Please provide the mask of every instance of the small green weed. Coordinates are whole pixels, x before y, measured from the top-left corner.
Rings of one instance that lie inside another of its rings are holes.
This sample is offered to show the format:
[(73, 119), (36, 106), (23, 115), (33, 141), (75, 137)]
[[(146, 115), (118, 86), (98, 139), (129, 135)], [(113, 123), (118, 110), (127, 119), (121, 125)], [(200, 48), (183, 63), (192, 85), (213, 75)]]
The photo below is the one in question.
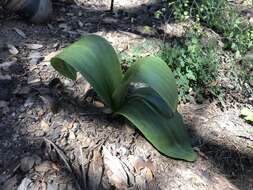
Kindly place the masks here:
[(198, 36), (189, 36), (184, 44), (179, 44), (175, 47), (165, 46), (160, 54), (163, 60), (165, 60), (174, 73), (177, 81), (179, 96), (180, 101), (188, 101), (192, 99), (192, 95), (195, 96), (196, 100), (200, 102), (207, 96), (214, 96), (220, 98), (221, 94), (221, 89), (217, 82), (219, 66), (219, 59), (216, 51), (216, 47), (214, 43), (210, 41), (207, 45), (203, 45)]
[(251, 52), (249, 52), (238, 61), (236, 65), (235, 63), (234, 69), (237, 75), (238, 80), (240, 84), (243, 88), (243, 91), (244, 95), (251, 97), (253, 93), (253, 74), (252, 76), (253, 70), (253, 53)]
[(178, 0), (169, 4), (173, 7), (175, 19), (180, 21), (184, 21), (190, 19), (196, 23), (194, 24), (198, 27), (200, 24), (207, 27), (211, 28), (222, 36), (225, 43), (225, 48), (230, 49), (236, 53), (236, 57), (240, 57), (253, 47), (253, 28), (241, 14), (237, 10), (233, 4), (226, 0)]

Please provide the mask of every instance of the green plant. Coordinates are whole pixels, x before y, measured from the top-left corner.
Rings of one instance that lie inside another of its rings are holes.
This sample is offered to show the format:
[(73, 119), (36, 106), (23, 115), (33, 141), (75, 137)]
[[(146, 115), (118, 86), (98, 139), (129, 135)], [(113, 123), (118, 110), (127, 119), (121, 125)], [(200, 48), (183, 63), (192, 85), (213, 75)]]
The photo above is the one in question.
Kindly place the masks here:
[(199, 26), (199, 24), (211, 28), (222, 36), (226, 47), (236, 52), (236, 56), (239, 57), (247, 52), (251, 48), (253, 47), (253, 28), (241, 14), (237, 11), (235, 6), (226, 0), (177, 0), (169, 4), (171, 4), (173, 8), (176, 20), (184, 21), (190, 19), (195, 22), (193, 26)]
[(201, 41), (199, 36), (189, 35), (184, 44), (179, 44), (175, 47), (165, 46), (160, 54), (160, 55), (166, 62), (172, 70), (175, 76), (177, 83), (179, 94), (179, 101), (188, 101), (192, 98), (191, 94), (195, 92), (195, 97), (197, 101), (202, 101), (204, 96), (214, 96), (220, 98), (221, 94), (221, 87), (217, 84), (219, 65), (219, 60), (215, 44), (210, 40), (205, 46)]
[(253, 69), (253, 54), (250, 50), (248, 53), (241, 58), (240, 59), (236, 59), (235, 57), (230, 54), (227, 59), (228, 64), (229, 68), (227, 69), (228, 71), (226, 74), (227, 77), (232, 81), (233, 81), (234, 89), (236, 91), (242, 95), (247, 99), (247, 97), (251, 97), (253, 93), (253, 77), (252, 73)]
[(157, 149), (166, 155), (175, 158), (183, 159), (189, 161), (193, 161), (197, 158), (195, 152), (192, 150), (185, 126), (181, 116), (177, 111), (177, 96), (175, 79), (171, 71), (164, 61), (159, 58), (151, 56), (143, 58), (138, 61), (130, 67), (124, 75), (121, 70), (118, 57), (113, 48), (106, 40), (101, 37), (94, 35), (90, 35), (76, 42), (64, 50), (51, 60), (51, 64), (58, 72), (71, 79), (76, 80), (76, 72), (80, 72), (88, 81), (92, 86), (106, 106), (111, 109), (111, 112), (115, 115), (119, 114), (124, 116), (134, 124)]
[(237, 69), (238, 76), (240, 80), (241, 86), (243, 86), (245, 91), (246, 91), (246, 95), (251, 96), (253, 93), (253, 74), (252, 76), (253, 68), (253, 52), (248, 52), (245, 56), (244, 55), (240, 61), (240, 64), (237, 65), (239, 65)]
[(155, 10), (154, 16), (156, 19), (160, 19), (161, 17), (162, 15), (163, 17), (163, 12), (161, 10), (157, 10), (156, 12)]

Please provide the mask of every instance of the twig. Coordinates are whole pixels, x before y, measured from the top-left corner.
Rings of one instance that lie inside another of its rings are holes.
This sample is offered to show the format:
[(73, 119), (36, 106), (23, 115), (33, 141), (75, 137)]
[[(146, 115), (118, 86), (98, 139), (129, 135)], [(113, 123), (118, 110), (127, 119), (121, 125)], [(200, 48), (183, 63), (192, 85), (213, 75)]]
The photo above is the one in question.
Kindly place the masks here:
[(113, 12), (113, 8), (114, 0), (111, 0), (110, 11)]
[(67, 157), (62, 150), (59, 149), (57, 145), (50, 140), (45, 137), (43, 139), (48, 143), (53, 146), (53, 147), (57, 152), (61, 158), (64, 162), (67, 167), (67, 168), (69, 171), (69, 172), (73, 173), (73, 171), (70, 165)]
[[(59, 148), (58, 147), (56, 144), (47, 138), (45, 137), (43, 137), (44, 141), (45, 141), (51, 145), (53, 146), (53, 147), (56, 151), (65, 164), (69, 172), (73, 174), (75, 176), (76, 176), (70, 164), (69, 163), (68, 159), (64, 152)], [(81, 188), (77, 181), (75, 179), (76, 186), (77, 186), (79, 190), (81, 190)]]
[(237, 135), (237, 137), (245, 139), (253, 142), (253, 138), (252, 140), (251, 138), (239, 135), (238, 137)]
[(85, 112), (80, 112), (82, 113), (78, 113), (82, 116), (87, 116), (100, 115), (104, 115), (104, 113), (100, 112), (95, 112), (91, 113)]
[(81, 166), (83, 181), (84, 188), (88, 187), (87, 186), (87, 184), (86, 179), (87, 181), (86, 176), (85, 167), (83, 161), (84, 160), (83, 151), (81, 145), (80, 145), (79, 149), (80, 148)]

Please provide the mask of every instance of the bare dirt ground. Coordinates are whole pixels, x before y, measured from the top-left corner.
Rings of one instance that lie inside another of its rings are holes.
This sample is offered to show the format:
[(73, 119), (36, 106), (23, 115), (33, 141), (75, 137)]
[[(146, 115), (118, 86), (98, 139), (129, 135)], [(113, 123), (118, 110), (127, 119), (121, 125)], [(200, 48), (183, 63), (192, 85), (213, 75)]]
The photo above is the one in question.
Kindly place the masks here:
[[(244, 122), (239, 116), (240, 103), (233, 104), (223, 111), (213, 102), (199, 105), (191, 103), (178, 106), (179, 110), (183, 115), (190, 132), (193, 146), (199, 156), (196, 162), (192, 163), (172, 159), (160, 154), (145, 138), (122, 118), (112, 118), (101, 111), (101, 103), (96, 101), (90, 104), (82, 99), (86, 81), (81, 78), (74, 82), (60, 76), (56, 73), (50, 65), (49, 60), (55, 53), (81, 37), (91, 33), (95, 33), (101, 35), (110, 41), (118, 51), (131, 53), (131, 47), (136, 44), (142, 44), (148, 40), (169, 40), (174, 35), (164, 30), (166, 23), (162, 20), (150, 18), (161, 5), (157, 3), (150, 5), (143, 1), (134, 0), (130, 1), (115, 1), (115, 14), (108, 13), (110, 1), (82, 1), (77, 5), (56, 2), (53, 20), (45, 25), (33, 25), (24, 21), (20, 18), (1, 9), (0, 16), (0, 147), (0, 189), (7, 190), (18, 189), (46, 189), (50, 190), (79, 189), (116, 189), (149, 189), (176, 190), (180, 189), (195, 190), (232, 190), (237, 189), (248, 190), (253, 189), (253, 136), (252, 127)], [(144, 55), (153, 53), (160, 47), (146, 48), (142, 49)], [(153, 30), (145, 32), (145, 26), (150, 26)], [(171, 16), (169, 12), (165, 20)], [(177, 31), (177, 27), (169, 31)]]

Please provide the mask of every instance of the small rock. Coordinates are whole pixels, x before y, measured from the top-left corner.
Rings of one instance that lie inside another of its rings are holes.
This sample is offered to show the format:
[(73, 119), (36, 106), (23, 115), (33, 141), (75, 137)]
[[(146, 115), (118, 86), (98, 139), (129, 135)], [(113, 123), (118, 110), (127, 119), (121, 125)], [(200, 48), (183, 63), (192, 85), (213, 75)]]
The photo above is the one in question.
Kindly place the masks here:
[(37, 51), (31, 51), (29, 54), (28, 59), (33, 59), (38, 58), (38, 59), (42, 57), (41, 53)]
[(60, 44), (56, 42), (57, 43), (54, 43), (52, 47), (55, 48), (59, 48)]
[(85, 26), (84, 25), (81, 21), (78, 21), (78, 25), (81, 27)]
[(39, 78), (33, 79), (35, 78), (28, 78), (27, 84), (34, 85), (39, 85), (41, 81)]
[(98, 108), (104, 108), (105, 107), (103, 103), (99, 101), (94, 101), (94, 105)]
[(42, 48), (44, 46), (41, 44), (26, 44), (27, 48), (33, 50), (37, 50)]
[(11, 54), (13, 55), (17, 55), (19, 52), (17, 48), (13, 45), (11, 44), (7, 44), (8, 49)]

